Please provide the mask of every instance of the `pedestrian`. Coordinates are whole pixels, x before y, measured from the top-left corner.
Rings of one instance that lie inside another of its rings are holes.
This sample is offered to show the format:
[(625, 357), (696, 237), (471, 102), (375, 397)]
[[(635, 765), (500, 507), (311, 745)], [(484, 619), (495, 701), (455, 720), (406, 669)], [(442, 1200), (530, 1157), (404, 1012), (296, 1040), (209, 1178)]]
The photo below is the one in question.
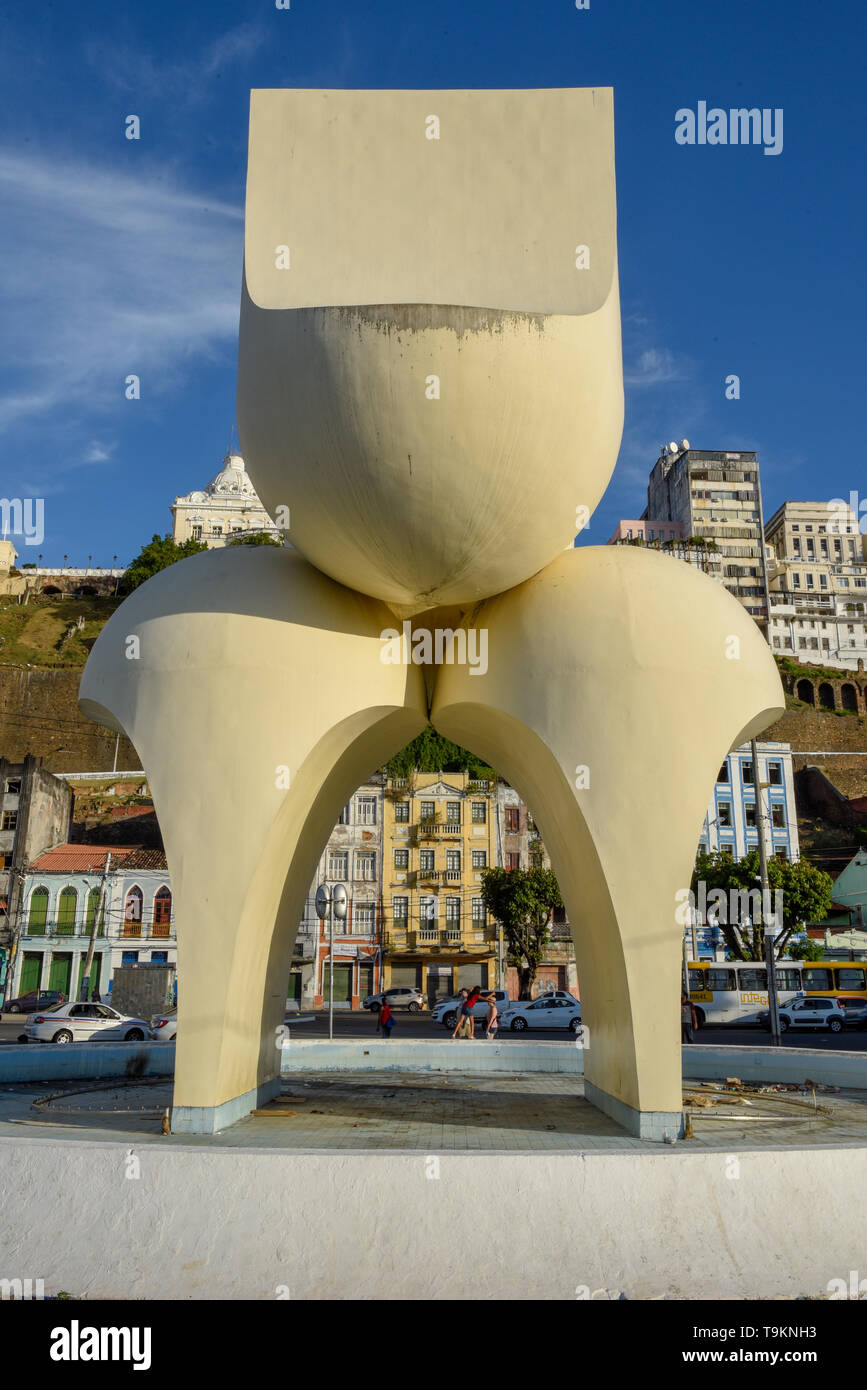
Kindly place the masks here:
[(695, 1009), (685, 991), (682, 991), (681, 1010), (681, 1032), (682, 1042), (690, 1044), (694, 1042), (694, 1030), (697, 1025)]
[(468, 993), (467, 989), (461, 989), (459, 995), (456, 1013), (457, 1013), (456, 1022), (451, 1039), (454, 1040), (459, 1036), (464, 1036), (465, 1015), (464, 1010)]
[(478, 1002), (481, 995), (481, 987), (476, 985), (471, 990), (463, 1006), (464, 1016), (467, 1018), (469, 1026), (468, 1035), (470, 1039), (474, 1039), (474, 1006)]
[(394, 1020), (390, 1004), (386, 998), (383, 1002), (379, 1011), (378, 1018), (377, 1029), (382, 1032), (383, 1040), (390, 1040), (391, 1032), (394, 1025)]
[(499, 1025), (498, 1020), (498, 1010), (495, 993), (491, 993), (487, 995), (487, 1000), (489, 1007), (486, 1022), (486, 1040), (495, 1040), (495, 1035)]

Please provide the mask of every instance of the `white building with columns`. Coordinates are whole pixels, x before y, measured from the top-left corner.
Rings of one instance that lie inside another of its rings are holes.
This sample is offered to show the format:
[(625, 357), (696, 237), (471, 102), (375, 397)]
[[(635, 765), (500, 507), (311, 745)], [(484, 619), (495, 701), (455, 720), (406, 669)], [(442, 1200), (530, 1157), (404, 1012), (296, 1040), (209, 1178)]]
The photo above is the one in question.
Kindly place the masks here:
[(239, 454), (230, 452), (224, 458), (221, 470), (203, 489), (175, 499), (171, 507), (173, 519), (173, 539), (179, 545), (190, 539), (201, 541), (211, 548), (224, 547), (228, 541), (250, 533), (264, 532), (281, 541), (283, 533), (273, 522), (264, 508), (246, 471), (243, 458)]
[(34, 989), (54, 989), (73, 999), (79, 994), (94, 921), (99, 918), (89, 994), (98, 991), (103, 1001), (109, 1000), (114, 972), (119, 966), (140, 963), (177, 963), (177, 941), (172, 908), (172, 896), (165, 856), (161, 851), (136, 847), (63, 844), (43, 853), (29, 865), (24, 878), (11, 999)]

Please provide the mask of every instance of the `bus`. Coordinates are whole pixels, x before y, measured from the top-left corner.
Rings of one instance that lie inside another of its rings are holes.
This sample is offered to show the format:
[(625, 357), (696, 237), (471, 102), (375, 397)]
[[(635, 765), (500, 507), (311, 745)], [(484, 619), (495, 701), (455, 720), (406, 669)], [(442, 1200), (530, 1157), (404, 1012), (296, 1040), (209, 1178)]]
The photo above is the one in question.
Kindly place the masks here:
[[(691, 1002), (695, 1005), (698, 1023), (757, 1023), (760, 1013), (768, 1008), (767, 971), (765, 966), (756, 962), (732, 961), (703, 961), (688, 963)], [(775, 968), (779, 1005), (785, 1005), (801, 995), (863, 998), (867, 1003), (867, 963), (836, 961), (807, 962), (784, 960), (777, 963)]]

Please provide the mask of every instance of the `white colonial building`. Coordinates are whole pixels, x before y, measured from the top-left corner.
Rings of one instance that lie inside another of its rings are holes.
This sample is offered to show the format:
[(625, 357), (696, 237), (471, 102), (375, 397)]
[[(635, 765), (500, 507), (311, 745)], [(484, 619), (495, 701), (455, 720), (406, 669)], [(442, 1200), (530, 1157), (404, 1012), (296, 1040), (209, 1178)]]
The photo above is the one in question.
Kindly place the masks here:
[(38, 856), (26, 870), (21, 898), (21, 919), (10, 999), (35, 988), (60, 990), (67, 998), (79, 996), (93, 924), (98, 919), (96, 944), (90, 978), (90, 997), (98, 990), (103, 1001), (109, 999), (116, 967), (141, 963), (177, 963), (177, 938), (173, 919), (171, 887), (163, 852), (136, 847), (62, 844)]
[(282, 540), (283, 533), (272, 521), (259, 499), (239, 454), (229, 452), (225, 457), (221, 470), (204, 489), (176, 498), (171, 508), (173, 519), (173, 539), (178, 545), (193, 538), (213, 548), (223, 547), (230, 540), (249, 533), (264, 532)]

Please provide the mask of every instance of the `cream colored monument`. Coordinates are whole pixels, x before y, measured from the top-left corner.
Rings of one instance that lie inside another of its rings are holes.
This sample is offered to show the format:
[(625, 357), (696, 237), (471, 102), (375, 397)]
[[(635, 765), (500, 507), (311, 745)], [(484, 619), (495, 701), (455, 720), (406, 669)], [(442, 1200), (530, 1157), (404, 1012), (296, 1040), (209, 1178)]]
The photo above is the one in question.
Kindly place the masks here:
[[(573, 927), (589, 1042), (585, 1055), (587, 1096), (635, 1133), (655, 1138), (681, 1130), (677, 889), (688, 884), (709, 788), (726, 753), (779, 717), (784, 699), (772, 657), (753, 623), (725, 589), (665, 556), (621, 548), (571, 549), (571, 538), (600, 498), (617, 458), (623, 411), (617, 282), (611, 91), (261, 91), (252, 96), (238, 387), (239, 432), (249, 471), (268, 513), (288, 516), (292, 548), (220, 550), (179, 563), (135, 592), (103, 630), (82, 679), (81, 709), (133, 739), (150, 777), (172, 874), (179, 939), (180, 1017), (172, 1129), (206, 1133), (232, 1122), (279, 1088), (278, 1032), (302, 902), (322, 846), (350, 791), (428, 723), (489, 759), (532, 803), (560, 881)], [(446, 642), (443, 665), (387, 662), (383, 635), (409, 617), (414, 631), (460, 630), (486, 644), (486, 664), (459, 663), (460, 641)]]

